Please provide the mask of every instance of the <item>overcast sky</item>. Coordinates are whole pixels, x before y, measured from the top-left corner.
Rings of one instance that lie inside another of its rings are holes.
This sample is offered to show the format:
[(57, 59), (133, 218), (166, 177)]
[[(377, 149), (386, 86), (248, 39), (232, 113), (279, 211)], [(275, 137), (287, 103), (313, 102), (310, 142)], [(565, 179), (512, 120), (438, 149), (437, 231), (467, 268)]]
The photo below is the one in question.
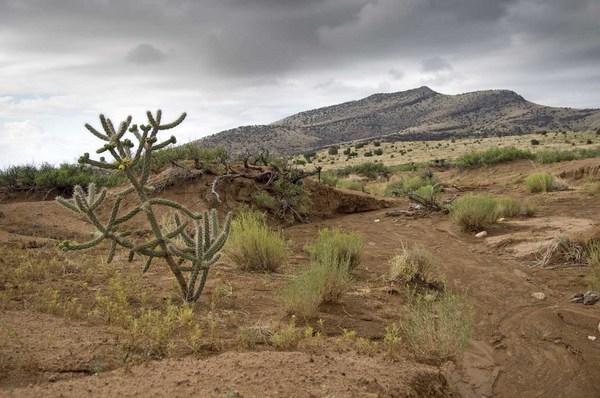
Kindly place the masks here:
[(143, 0), (0, 0), (0, 168), (14, 163), (74, 161), (82, 152), (94, 152), (99, 142), (82, 127), (85, 122), (98, 126), (98, 114), (103, 113), (117, 122), (131, 114), (137, 122), (144, 122), (145, 110), (163, 109), (164, 120), (175, 119), (182, 110), (188, 112), (188, 119), (173, 132), (181, 144), (222, 130), (248, 124), (267, 124), (297, 112), (365, 97), (374, 93), (401, 91), (425, 85), (445, 95), (494, 88), (512, 89), (531, 101), (545, 105), (600, 109), (600, 0)]

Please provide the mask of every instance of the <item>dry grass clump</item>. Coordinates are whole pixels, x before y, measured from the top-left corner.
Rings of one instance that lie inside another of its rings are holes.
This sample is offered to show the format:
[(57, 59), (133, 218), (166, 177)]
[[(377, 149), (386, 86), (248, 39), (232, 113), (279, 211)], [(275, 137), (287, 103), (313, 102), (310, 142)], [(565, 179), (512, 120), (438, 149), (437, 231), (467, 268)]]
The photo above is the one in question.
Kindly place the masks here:
[(419, 245), (410, 248), (402, 241), (401, 246), (402, 248), (390, 259), (389, 264), (390, 268), (389, 273), (389, 277), (391, 281), (400, 281), (406, 283), (417, 281), (425, 283), (434, 282), (438, 267), (438, 262), (431, 252)]
[(464, 350), (472, 333), (474, 307), (465, 295), (446, 292), (438, 296), (438, 300), (434, 301), (429, 300), (424, 296), (417, 296), (407, 306), (407, 311), (403, 314), (401, 325), (411, 349), (418, 355), (428, 358), (432, 358), (441, 362), (454, 357)]
[(594, 240), (589, 242), (586, 246), (586, 257), (587, 263), (590, 268), (590, 274), (587, 279), (588, 287), (593, 290), (600, 290), (600, 241)]
[(503, 198), (499, 198), (497, 201), (497, 212), (499, 217), (516, 217), (522, 214), (523, 210), (523, 206), (518, 200), (508, 197)]
[(550, 244), (543, 249), (539, 255), (537, 260), (534, 265), (543, 268), (556, 268), (568, 266), (581, 266), (586, 264), (586, 249), (584, 245), (582, 245), (565, 235), (558, 234), (553, 239)]
[(346, 257), (341, 259), (332, 252), (330, 252), (327, 257), (321, 257), (316, 261), (307, 269), (291, 279), (282, 290), (280, 293), (281, 300), (287, 312), (305, 319), (309, 319), (313, 318), (317, 315), (319, 306), (324, 303), (334, 303), (338, 302), (342, 295), (348, 291), (352, 283), (352, 279), (349, 268), (349, 259)]
[(266, 214), (249, 210), (244, 210), (240, 212), (232, 223), (231, 233), (227, 242), (224, 248), (224, 252), (228, 258), (242, 270), (257, 271), (274, 271), (284, 262), (287, 257), (287, 244), (280, 234), (270, 229), (266, 223)]
[(455, 222), (465, 231), (476, 231), (481, 230), (490, 224), (496, 222), (498, 216), (496, 199), (489, 195), (478, 195), (470, 194), (459, 198), (453, 202), (450, 209), (451, 215)]

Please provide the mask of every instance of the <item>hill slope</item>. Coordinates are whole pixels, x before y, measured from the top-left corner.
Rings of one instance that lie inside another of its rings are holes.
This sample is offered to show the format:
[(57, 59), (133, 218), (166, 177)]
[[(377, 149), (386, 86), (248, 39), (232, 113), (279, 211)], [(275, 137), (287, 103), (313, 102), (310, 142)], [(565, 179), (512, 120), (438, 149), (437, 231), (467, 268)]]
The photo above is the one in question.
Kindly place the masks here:
[(264, 147), (281, 154), (291, 154), (348, 141), (372, 138), (384, 138), (397, 140), (430, 139), (439, 139), (473, 135), (500, 134), (504, 135), (523, 134), (539, 130), (558, 131), (579, 131), (600, 128), (600, 110), (594, 109), (577, 110), (568, 108), (547, 107), (529, 102), (514, 92), (506, 90), (485, 90), (456, 95), (447, 95), (435, 92), (426, 86), (411, 90), (386, 94), (377, 94), (358, 100), (299, 113), (268, 125), (244, 126), (222, 132), (196, 141), (201, 146), (223, 146), (235, 153), (252, 152)]

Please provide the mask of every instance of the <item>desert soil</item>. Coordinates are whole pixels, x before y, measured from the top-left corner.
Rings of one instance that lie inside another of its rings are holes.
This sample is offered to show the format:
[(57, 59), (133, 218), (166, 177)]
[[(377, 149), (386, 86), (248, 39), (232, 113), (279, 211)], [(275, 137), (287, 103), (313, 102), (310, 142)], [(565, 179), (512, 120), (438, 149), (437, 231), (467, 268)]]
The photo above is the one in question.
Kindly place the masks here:
[[(593, 233), (598, 228), (599, 200), (582, 189), (584, 183), (598, 178), (590, 174), (576, 180), (577, 170), (597, 168), (600, 161), (588, 160), (535, 167), (564, 175), (571, 190), (534, 195), (524, 192), (522, 181), (533, 169), (529, 160), (461, 172), (456, 170), (434, 171), (439, 180), (461, 189), (448, 188), (446, 195), (479, 192), (536, 200), (540, 207), (534, 218), (508, 219), (489, 228), (487, 238), (480, 239), (459, 230), (448, 215), (432, 213), (406, 217), (386, 217), (387, 211), (407, 209), (406, 199), (381, 201), (366, 194), (320, 193), (313, 198), (324, 205), (307, 223), (284, 227), (284, 235), (293, 243), (288, 263), (275, 275), (241, 273), (225, 261), (216, 265), (205, 294), (196, 307), (199, 318), (205, 316), (213, 290), (226, 282), (235, 298), (220, 308), (222, 319), (219, 329), (222, 348), (192, 356), (173, 352), (167, 358), (153, 361), (129, 361), (114, 330), (96, 322), (42, 313), (16, 294), (0, 307), (0, 351), (4, 366), (0, 368), (0, 395), (20, 397), (37, 396), (169, 396), (260, 397), (391, 396), (537, 397), (556, 396), (585, 398), (600, 396), (600, 339), (592, 340), (588, 336), (599, 337), (600, 303), (593, 306), (571, 303), (572, 294), (586, 290), (586, 267), (535, 268), (535, 253), (560, 232), (572, 237)], [(332, 340), (349, 330), (374, 341), (382, 341), (386, 326), (397, 320), (402, 308), (402, 296), (385, 279), (389, 257), (405, 242), (423, 245), (436, 255), (450, 290), (467, 292), (475, 306), (474, 330), (467, 350), (452, 363), (434, 364), (407, 352), (403, 357), (392, 357), (380, 352), (336, 349), (333, 344), (318, 348), (278, 352), (262, 344), (253, 350), (242, 350), (235, 344), (239, 327), (262, 326), (274, 321), (284, 325), (289, 321), (273, 294), (289, 275), (308, 262), (303, 248), (324, 226), (359, 232), (365, 239), (364, 259), (355, 273), (355, 284), (339, 305), (323, 306), (319, 315), (324, 321), (324, 334)], [(50, 201), (27, 202), (15, 198), (0, 203), (0, 245), (41, 252), (63, 238), (85, 239), (91, 227)], [(166, 195), (199, 210), (209, 203), (198, 192), (206, 192), (206, 181), (169, 188)], [(167, 273), (157, 267), (141, 278), (158, 301), (166, 299), (171, 282)], [(247, 186), (228, 192), (229, 205), (248, 196)], [(114, 266), (127, 267), (123, 252)], [(544, 292), (545, 300), (532, 299), (533, 292)], [(72, 263), (83, 257), (78, 253), (67, 258)], [(80, 300), (94, 300), (91, 292)]]

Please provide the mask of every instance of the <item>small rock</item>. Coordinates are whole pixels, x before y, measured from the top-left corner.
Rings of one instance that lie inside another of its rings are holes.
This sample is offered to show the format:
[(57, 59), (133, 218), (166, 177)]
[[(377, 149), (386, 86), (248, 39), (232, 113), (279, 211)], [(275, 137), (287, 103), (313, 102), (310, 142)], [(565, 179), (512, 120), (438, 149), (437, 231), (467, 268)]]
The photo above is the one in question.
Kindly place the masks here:
[(378, 223), (382, 220), (379, 219), (375, 219), (374, 222), (376, 223)]
[(600, 333), (600, 322), (598, 325), (598, 328), (597, 328)]
[(475, 235), (476, 238), (482, 238), (487, 236), (487, 231), (482, 231), (476, 234)]
[(592, 341), (595, 341), (596, 340), (596, 336), (588, 336), (588, 339)]
[(49, 376), (48, 379), (49, 382), (56, 382), (58, 380), (58, 376), (55, 374), (53, 374)]
[(572, 298), (571, 302), (576, 303), (582, 303), (584, 299), (584, 293), (576, 293)]
[(505, 221), (505, 218), (501, 217), (503, 218), (499, 218), (497, 221), (497, 222), (501, 222)]
[(546, 298), (545, 294), (542, 292), (536, 292), (532, 293), (531, 297), (537, 300), (545, 300)]
[(583, 304), (586, 305), (592, 305), (597, 301), (600, 299), (600, 295), (598, 293), (590, 291), (589, 291), (585, 293), (583, 297)]

